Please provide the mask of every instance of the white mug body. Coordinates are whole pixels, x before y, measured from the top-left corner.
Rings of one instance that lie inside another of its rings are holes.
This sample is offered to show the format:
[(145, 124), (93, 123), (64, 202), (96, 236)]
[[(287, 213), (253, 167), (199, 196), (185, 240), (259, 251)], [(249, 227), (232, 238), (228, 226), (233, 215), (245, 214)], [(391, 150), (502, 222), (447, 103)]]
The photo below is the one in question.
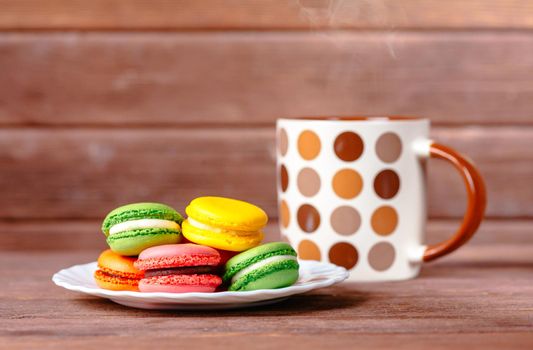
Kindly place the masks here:
[(279, 119), (277, 123), (277, 157), (279, 221), (281, 233), (297, 250), (300, 258), (334, 263), (350, 270), (349, 281), (385, 281), (411, 279), (419, 274), (424, 248), (423, 243), (426, 220), (426, 199), (425, 160), (428, 156), (429, 120), (417, 118), (362, 118), (309, 118)]

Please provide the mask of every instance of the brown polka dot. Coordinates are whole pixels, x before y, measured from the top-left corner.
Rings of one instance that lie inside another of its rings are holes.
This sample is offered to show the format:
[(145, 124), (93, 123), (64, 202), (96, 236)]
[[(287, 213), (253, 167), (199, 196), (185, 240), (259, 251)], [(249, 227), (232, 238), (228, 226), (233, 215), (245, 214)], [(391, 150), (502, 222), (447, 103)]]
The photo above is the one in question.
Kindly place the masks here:
[(304, 204), (298, 209), (297, 214), (297, 220), (299, 225), (302, 230), (308, 233), (312, 233), (317, 229), (320, 224), (320, 215), (316, 208), (308, 204)]
[(350, 199), (356, 197), (361, 191), (363, 186), (363, 182), (362, 178), (355, 170), (349, 169), (342, 169), (336, 173), (333, 178), (332, 185), (335, 193), (340, 197), (346, 199)]
[(349, 269), (353, 268), (356, 264), (358, 260), (358, 253), (355, 247), (349, 243), (345, 242), (339, 242), (332, 246), (329, 251), (329, 258), (330, 262), (343, 267)]
[(307, 160), (311, 160), (317, 157), (320, 152), (321, 146), (320, 140), (316, 133), (309, 130), (305, 130), (299, 135), (298, 140), (298, 150), (303, 159)]
[(288, 137), (287, 133), (285, 129), (281, 128), (279, 131), (278, 138), (278, 147), (279, 151), (282, 156), (285, 156), (288, 150)]
[(286, 228), (289, 226), (290, 220), (290, 211), (287, 202), (284, 200), (283, 199), (280, 203), (280, 216), (281, 222), (283, 227)]
[(363, 142), (359, 135), (353, 132), (344, 132), (337, 136), (334, 143), (334, 149), (336, 154), (341, 160), (348, 161), (353, 161), (359, 158), (363, 152), (364, 146)]
[(298, 251), (298, 256), (300, 259), (307, 260), (313, 260), (320, 261), (321, 257), (321, 255), (320, 250), (316, 244), (309, 240), (304, 239), (299, 243), (297, 251)]
[(382, 206), (375, 210), (371, 218), (371, 225), (374, 231), (378, 234), (384, 236), (391, 234), (396, 228), (398, 223), (398, 216), (396, 211), (393, 207), (387, 206)]
[(398, 175), (393, 170), (387, 169), (380, 172), (376, 177), (374, 181), (374, 188), (377, 195), (384, 199), (390, 199), (394, 197), (397, 193), (399, 189), (400, 185), (400, 179)]
[(390, 132), (384, 134), (380, 136), (376, 144), (376, 152), (378, 156), (382, 161), (387, 163), (391, 163), (395, 161), (400, 157), (402, 150), (402, 145), (400, 137), (394, 133)]
[(310, 168), (303, 168), (299, 173), (297, 179), (297, 184), (300, 192), (305, 196), (310, 197), (315, 195), (319, 191), (321, 183), (320, 178), (316, 171)]
[(280, 170), (280, 182), (282, 191), (284, 192), (287, 190), (289, 182), (289, 179), (288, 172), (285, 166), (283, 165), (281, 165)]
[(330, 222), (332, 227), (338, 234), (345, 235), (350, 235), (355, 233), (359, 228), (361, 223), (361, 219), (359, 213), (355, 208), (348, 206), (342, 206), (335, 209), (332, 214), (330, 218)]
[(370, 250), (368, 255), (368, 259), (370, 266), (374, 269), (378, 271), (382, 271), (386, 270), (391, 267), (394, 261), (395, 257), (395, 249), (390, 243), (386, 242), (380, 242), (373, 246)]

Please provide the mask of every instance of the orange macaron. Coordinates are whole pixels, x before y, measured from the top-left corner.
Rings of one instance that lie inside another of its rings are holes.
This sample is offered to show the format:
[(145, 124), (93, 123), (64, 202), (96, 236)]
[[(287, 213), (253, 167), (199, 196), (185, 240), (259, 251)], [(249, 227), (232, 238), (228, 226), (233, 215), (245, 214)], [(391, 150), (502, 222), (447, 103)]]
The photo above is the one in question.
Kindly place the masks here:
[(143, 272), (135, 268), (134, 263), (137, 259), (132, 257), (128, 257), (122, 256), (110, 250), (106, 250), (100, 254), (97, 262), (98, 268), (94, 274), (94, 278), (97, 284), (100, 288), (119, 291), (121, 290), (138, 291), (138, 284), (145, 274)]

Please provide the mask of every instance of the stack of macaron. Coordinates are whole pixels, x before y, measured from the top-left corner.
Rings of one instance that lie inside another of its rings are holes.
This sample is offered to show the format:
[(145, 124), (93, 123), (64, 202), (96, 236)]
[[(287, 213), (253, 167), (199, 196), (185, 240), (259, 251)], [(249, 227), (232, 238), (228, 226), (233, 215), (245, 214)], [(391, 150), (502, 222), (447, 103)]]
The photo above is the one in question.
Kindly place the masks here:
[(298, 278), (298, 264), (295, 251), (289, 244), (277, 242), (260, 245), (263, 239), (262, 230), (268, 220), (266, 213), (258, 207), (244, 201), (219, 197), (201, 197), (193, 200), (185, 210), (188, 216), (186, 220), (173, 208), (159, 203), (139, 203), (126, 205), (111, 211), (103, 221), (102, 228), (110, 248), (102, 253), (98, 259), (98, 268), (94, 276), (97, 285), (104, 289), (117, 290), (131, 290), (143, 292), (169, 292), (173, 293), (196, 292), (213, 292), (221, 290), (240, 291), (280, 288), (294, 284)]

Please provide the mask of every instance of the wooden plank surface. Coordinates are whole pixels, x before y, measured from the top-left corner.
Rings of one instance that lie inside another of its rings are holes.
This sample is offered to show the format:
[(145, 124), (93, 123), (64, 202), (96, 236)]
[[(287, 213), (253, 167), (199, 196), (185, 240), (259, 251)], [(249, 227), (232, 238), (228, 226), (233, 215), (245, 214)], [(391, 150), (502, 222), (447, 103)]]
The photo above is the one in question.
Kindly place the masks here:
[(440, 125), (533, 123), (531, 104), (533, 98), (533, 36), (526, 32), (440, 32), (362, 33), (337, 32), (329, 33), (231, 33), (0, 33), (0, 126), (34, 125), (122, 126), (211, 125), (273, 125), (275, 119), (284, 116), (338, 114), (412, 114), (430, 117)]
[[(305, 349), (329, 349), (331, 345), (338, 349), (368, 349), (373, 350), (388, 349), (425, 350), (429, 348), (437, 350), (448, 350), (452, 348), (460, 349), (466, 345), (470, 349), (486, 350), (491, 349), (528, 349), (532, 344), (533, 335), (526, 331), (515, 332), (477, 333), (432, 334), (408, 334), (396, 333), (392, 335), (385, 335), (372, 333), (366, 334), (349, 334), (340, 336), (336, 334), (301, 334), (297, 331), (289, 335), (276, 333), (247, 334), (235, 331), (232, 335), (208, 334), (200, 336), (166, 335), (158, 338), (133, 336), (123, 339), (119, 336), (108, 336), (100, 335), (96, 338), (86, 334), (65, 339), (61, 337), (0, 337), (10, 349), (56, 349), (62, 346), (73, 346), (79, 349), (92, 349), (103, 346), (112, 346), (116, 348), (126, 346), (130, 349), (147, 349), (157, 343), (158, 349), (174, 349), (177, 343), (182, 344), (194, 343), (196, 348), (200, 350), (206, 349), (213, 350), (240, 347), (269, 350), (273, 347), (289, 347), (296, 350)], [(171, 321), (165, 320), (165, 325), (171, 325)]]
[(447, 0), (405, 0), (355, 1), (333, 0), (266, 0), (250, 2), (234, 0), (185, 1), (151, 0), (48, 0), (44, 2), (36, 0), (0, 0), (0, 30), (68, 30), (73, 29), (96, 30), (181, 30), (258, 29), (262, 30), (283, 29), (297, 30), (316, 29), (460, 29), (468, 28), (483, 29), (510, 29), (533, 28), (533, 20), (529, 14), (533, 11), (533, 4), (526, 0)]
[(273, 128), (256, 130), (163, 129), (159, 130), (69, 129), (0, 130), (0, 158), (6, 161), (0, 181), (3, 200), (9, 201), (9, 205), (0, 208), (3, 217), (20, 218), (31, 216), (43, 218), (98, 218), (118, 204), (150, 200), (160, 201), (176, 207), (181, 212), (193, 198), (204, 195), (219, 195), (239, 198), (260, 204), (272, 215), (275, 211), (275, 170), (273, 154)]
[(206, 311), (181, 312), (136, 310), (117, 305), (109, 301), (71, 292), (55, 286), (50, 282), (51, 275), (59, 269), (75, 264), (94, 260), (98, 251), (54, 252), (3, 252), (0, 256), (0, 273), (7, 282), (0, 291), (0, 343), (4, 348), (15, 349), (76, 347), (82, 349), (108, 347), (127, 347), (136, 350), (156, 343), (159, 349), (194, 342), (196, 349), (248, 348), (269, 349), (273, 347), (297, 349), (321, 348), (348, 349), (358, 348), (443, 349), (466, 347), (473, 349), (531, 348), (533, 343), (532, 322), (533, 309), (531, 275), (533, 260), (531, 243), (470, 246), (447, 258), (424, 267), (418, 279), (403, 282), (363, 284), (344, 284), (293, 297), (282, 303), (251, 309), (210, 312)]
[[(106, 249), (105, 237), (100, 230), (102, 219), (95, 220), (54, 220), (0, 221), (0, 251), (49, 251), (100, 250)], [(468, 245), (507, 244), (511, 243), (518, 244), (533, 244), (533, 236), (531, 232), (533, 228), (533, 220), (495, 220), (487, 219)], [(443, 241), (451, 236), (459, 226), (459, 219), (438, 220), (433, 218), (427, 224), (426, 244), (431, 244)], [(277, 219), (273, 218), (264, 229), (265, 241), (277, 241), (281, 240)]]
[[(216, 129), (198, 128), (125, 129), (29, 128), (0, 130), (0, 165), (2, 172), (0, 179), (0, 219), (78, 219), (101, 218), (110, 210), (120, 204), (139, 201), (160, 201), (172, 205), (182, 212), (190, 200), (201, 195), (218, 195), (244, 199), (260, 205), (272, 218), (277, 216), (276, 203), (274, 128)], [(432, 135), (434, 139), (453, 146), (469, 155), (478, 165), (487, 182), (489, 202), (487, 212), (488, 217), (533, 217), (533, 188), (530, 184), (533, 162), (533, 127), (473, 128), (436, 128)], [(429, 214), (433, 217), (461, 217), (464, 209), (464, 186), (450, 165), (432, 160), (429, 166)]]
[[(486, 181), (488, 197), (487, 216), (494, 217), (533, 217), (533, 206), (528, 204), (533, 195), (529, 185), (533, 172), (533, 129), (509, 127), (479, 128), (451, 128), (435, 129), (432, 135), (433, 139), (455, 148), (470, 157), (478, 166)], [(461, 179), (450, 165), (441, 161), (429, 161), (428, 176), (429, 195), (428, 202), (430, 215), (447, 217), (462, 215), (465, 207), (465, 190)]]

